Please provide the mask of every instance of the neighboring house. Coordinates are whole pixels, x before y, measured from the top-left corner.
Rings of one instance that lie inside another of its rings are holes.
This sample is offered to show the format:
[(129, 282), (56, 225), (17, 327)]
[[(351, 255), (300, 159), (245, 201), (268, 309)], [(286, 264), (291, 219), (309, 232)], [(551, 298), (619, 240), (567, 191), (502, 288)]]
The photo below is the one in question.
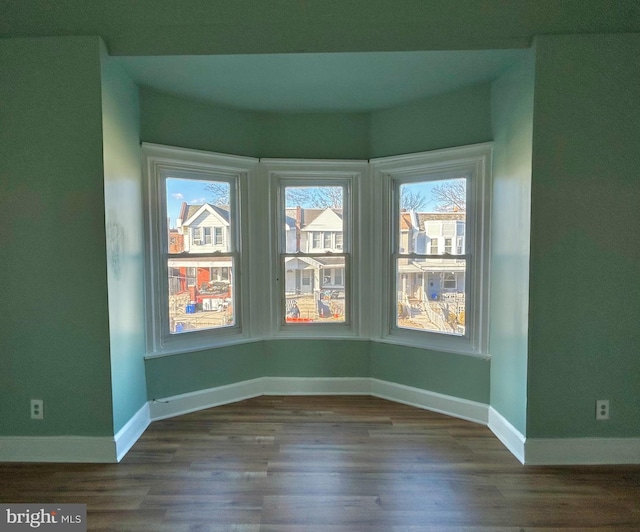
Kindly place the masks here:
[(225, 252), (230, 251), (230, 218), (228, 206), (220, 206), (207, 203), (201, 204), (188, 204), (183, 202), (176, 223), (176, 229), (169, 230), (170, 253), (180, 254), (182, 257), (170, 258), (169, 263), (170, 293), (174, 294), (188, 290), (194, 292), (191, 299), (195, 301), (198, 293), (206, 293), (212, 290), (211, 283), (231, 283), (232, 271), (232, 264), (230, 259), (215, 259), (215, 266), (212, 266), (212, 259), (195, 259), (183, 256), (187, 254), (211, 253), (216, 251)]
[[(410, 211), (401, 213), (400, 228), (400, 253), (414, 253), (443, 256), (440, 258), (418, 259), (399, 259), (398, 270), (398, 299), (402, 301), (410, 299), (416, 299), (422, 301), (426, 299), (437, 300), (444, 294), (465, 294), (465, 262), (454, 257), (465, 253), (465, 214), (460, 212), (447, 213), (417, 212)], [(452, 257), (447, 259), (446, 254)]]
[(228, 206), (218, 206), (207, 203), (200, 205), (189, 205), (183, 202), (180, 215), (177, 221), (177, 228), (184, 236), (184, 251), (194, 253), (208, 253), (218, 251), (229, 251), (230, 233), (229, 213)]
[[(307, 253), (311, 254), (342, 253), (343, 249), (343, 216), (342, 209), (334, 208), (307, 208), (298, 207), (285, 210), (286, 253)], [(344, 270), (344, 259), (340, 257), (317, 256), (313, 257), (302, 256), (298, 257), (286, 257), (285, 262), (286, 292), (294, 294), (311, 294), (318, 290), (343, 291), (345, 279)]]

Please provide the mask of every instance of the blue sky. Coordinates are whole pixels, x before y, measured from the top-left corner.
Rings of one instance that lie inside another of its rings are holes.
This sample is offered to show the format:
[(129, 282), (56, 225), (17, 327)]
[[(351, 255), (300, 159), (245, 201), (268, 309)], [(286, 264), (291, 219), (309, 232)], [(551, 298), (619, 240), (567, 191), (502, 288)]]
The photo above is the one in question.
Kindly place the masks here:
[(170, 218), (170, 226), (175, 228), (176, 220), (179, 214), (182, 201), (191, 204), (201, 204), (213, 200), (212, 193), (206, 189), (208, 182), (204, 181), (172, 178), (166, 178), (167, 206), (167, 214)]
[[(170, 226), (175, 228), (176, 219), (179, 214), (182, 201), (191, 204), (200, 204), (213, 201), (213, 194), (207, 189), (208, 181), (171, 178), (166, 179), (167, 214), (170, 218)], [(423, 206), (420, 210), (427, 211), (435, 211), (435, 202), (431, 197), (431, 192), (434, 186), (442, 182), (436, 181), (424, 182), (402, 186), (405, 190), (422, 193), (427, 199), (427, 204)]]

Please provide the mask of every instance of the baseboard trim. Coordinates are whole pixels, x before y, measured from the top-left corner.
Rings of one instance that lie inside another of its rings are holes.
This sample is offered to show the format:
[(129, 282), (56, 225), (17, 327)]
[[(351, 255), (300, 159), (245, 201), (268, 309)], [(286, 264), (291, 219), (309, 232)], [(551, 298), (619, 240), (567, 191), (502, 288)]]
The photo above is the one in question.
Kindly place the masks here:
[(150, 401), (150, 419), (154, 421), (173, 417), (209, 408), (264, 395), (264, 377), (221, 386), (154, 400)]
[(364, 378), (315, 378), (293, 377), (264, 377), (238, 383), (155, 400), (150, 403), (151, 420), (159, 420), (263, 395), (370, 395), (486, 425), (488, 421), (488, 405), (481, 403), (376, 379)]
[(391, 382), (371, 378), (371, 395), (403, 404), (433, 411), (484, 425), (488, 424), (488, 405), (473, 401)]
[(505, 418), (496, 410), (492, 407), (489, 407), (488, 418), (488, 427), (510, 452), (523, 464), (525, 463), (525, 446), (526, 438)]
[(525, 465), (601, 465), (640, 464), (640, 438), (568, 438), (558, 439), (528, 438), (525, 443)]
[(0, 462), (45, 462), (68, 463), (116, 463), (116, 446), (113, 437), (67, 436), (9, 436), (0, 438)]
[(568, 438), (562, 439), (526, 438), (505, 418), (489, 405), (391, 382), (368, 378), (326, 378), (263, 377), (255, 379), (151, 401), (145, 405), (112, 437), (56, 436), (0, 436), (0, 462), (47, 462), (110, 463), (119, 462), (145, 431), (151, 422), (263, 395), (369, 395), (486, 425), (514, 456), (522, 463), (528, 465), (585, 465), (640, 464), (640, 438)]
[(369, 378), (346, 377), (338, 378), (315, 378), (293, 377), (265, 377), (263, 383), (263, 395), (370, 395), (371, 391), (371, 383)]
[(126, 454), (142, 435), (151, 422), (149, 403), (145, 403), (133, 417), (118, 431), (114, 437), (116, 452), (116, 459), (119, 463)]

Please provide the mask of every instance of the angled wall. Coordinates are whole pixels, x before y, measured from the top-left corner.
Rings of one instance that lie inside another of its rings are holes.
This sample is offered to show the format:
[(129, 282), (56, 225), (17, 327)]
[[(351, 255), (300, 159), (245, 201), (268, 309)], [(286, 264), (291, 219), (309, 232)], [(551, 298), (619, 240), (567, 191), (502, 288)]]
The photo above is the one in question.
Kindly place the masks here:
[(490, 304), (491, 400), (491, 406), (521, 434), (526, 435), (528, 330), (529, 318), (529, 259), (533, 107), (535, 54), (532, 49), (526, 58), (514, 65), (492, 84), (492, 122), (494, 145)]
[(144, 251), (142, 213), (142, 186), (140, 162), (139, 106), (138, 89), (118, 64), (103, 51), (101, 55), (103, 148), (106, 239), (109, 308), (110, 354), (113, 405), (114, 433), (118, 432), (146, 402), (146, 387), (143, 356), (145, 352), (144, 295)]

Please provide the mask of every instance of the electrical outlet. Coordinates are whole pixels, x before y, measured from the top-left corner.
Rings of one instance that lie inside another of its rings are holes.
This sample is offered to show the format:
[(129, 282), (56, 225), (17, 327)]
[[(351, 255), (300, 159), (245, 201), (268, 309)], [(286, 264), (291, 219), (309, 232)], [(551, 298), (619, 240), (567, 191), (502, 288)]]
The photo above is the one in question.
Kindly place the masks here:
[(31, 419), (39, 420), (43, 420), (44, 418), (43, 400), (39, 399), (32, 399), (30, 403), (31, 409)]
[(596, 420), (609, 420), (609, 400), (596, 400)]

